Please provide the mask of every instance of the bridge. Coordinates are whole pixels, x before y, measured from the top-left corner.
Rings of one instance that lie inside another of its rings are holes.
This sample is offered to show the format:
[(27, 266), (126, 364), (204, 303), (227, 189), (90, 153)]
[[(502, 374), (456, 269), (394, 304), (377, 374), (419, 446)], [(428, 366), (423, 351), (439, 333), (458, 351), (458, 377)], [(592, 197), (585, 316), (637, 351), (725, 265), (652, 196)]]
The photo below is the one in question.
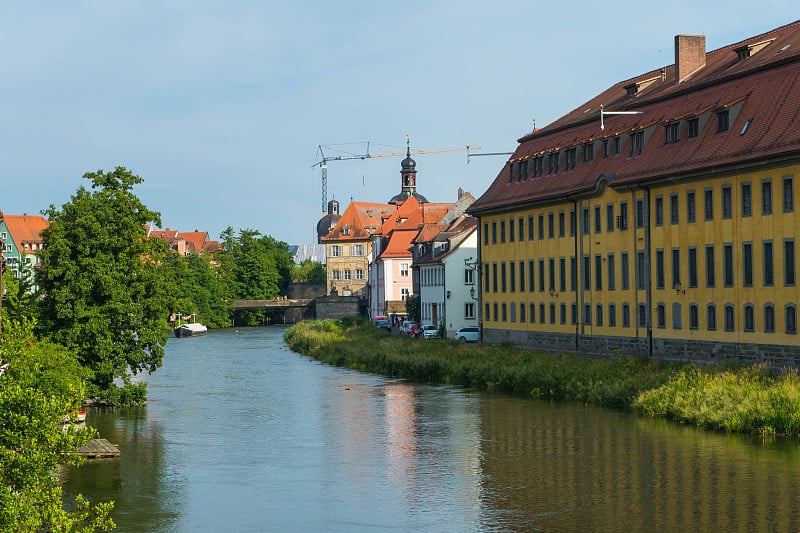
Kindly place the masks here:
[(306, 308), (315, 300), (310, 298), (300, 299), (291, 299), (280, 298), (268, 300), (236, 300), (233, 304), (234, 310), (254, 310), (269, 309)]

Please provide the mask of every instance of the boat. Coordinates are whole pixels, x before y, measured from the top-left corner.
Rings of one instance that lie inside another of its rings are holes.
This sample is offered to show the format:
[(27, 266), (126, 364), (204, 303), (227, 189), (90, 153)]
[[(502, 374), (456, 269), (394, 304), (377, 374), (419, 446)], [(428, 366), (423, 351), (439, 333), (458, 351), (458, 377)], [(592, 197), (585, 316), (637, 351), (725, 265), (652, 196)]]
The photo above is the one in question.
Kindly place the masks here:
[(175, 336), (180, 338), (183, 337), (190, 337), (206, 335), (208, 331), (207, 327), (199, 323), (187, 323), (179, 326), (175, 327), (174, 332)]

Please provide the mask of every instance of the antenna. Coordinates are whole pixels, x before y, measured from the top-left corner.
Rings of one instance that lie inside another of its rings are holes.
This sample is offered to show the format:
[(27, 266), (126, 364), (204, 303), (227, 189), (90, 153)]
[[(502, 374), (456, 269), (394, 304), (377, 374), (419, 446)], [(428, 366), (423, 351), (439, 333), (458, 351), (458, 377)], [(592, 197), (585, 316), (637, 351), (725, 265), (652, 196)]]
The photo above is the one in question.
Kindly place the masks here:
[(600, 106), (601, 130), (604, 130), (604, 115), (627, 115), (644, 114), (640, 111), (605, 111), (602, 104)]

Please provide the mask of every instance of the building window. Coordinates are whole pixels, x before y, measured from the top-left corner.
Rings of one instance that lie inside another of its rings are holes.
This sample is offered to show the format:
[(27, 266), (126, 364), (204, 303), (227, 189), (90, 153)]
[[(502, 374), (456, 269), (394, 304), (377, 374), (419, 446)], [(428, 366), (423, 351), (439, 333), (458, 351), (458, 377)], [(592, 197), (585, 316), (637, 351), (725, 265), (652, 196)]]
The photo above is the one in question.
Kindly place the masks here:
[(794, 199), (793, 198), (793, 176), (783, 176), (783, 212), (786, 213), (793, 212)]
[(618, 135), (617, 137), (615, 137), (613, 141), (614, 143), (614, 149), (615, 155), (619, 155), (621, 151), (621, 139)]
[(550, 303), (549, 308), (549, 320), (550, 324), (555, 324), (556, 322), (556, 304), (554, 303)]
[(675, 143), (679, 141), (679, 122), (676, 122), (665, 125), (665, 144)]
[(704, 218), (707, 222), (713, 220), (713, 189), (704, 189)]
[(696, 288), (698, 284), (697, 251), (696, 247), (688, 247), (688, 282), (690, 288)]
[(544, 224), (544, 216), (545, 215), (542, 214), (538, 215), (538, 236), (539, 240), (543, 240), (544, 238), (544, 233), (545, 229)]
[(535, 314), (536, 316), (535, 309), (535, 305), (532, 301), (530, 304), (529, 302), (529, 319), (530, 323), (535, 323)]
[(695, 330), (699, 329), (699, 313), (698, 306), (695, 302), (689, 305), (689, 328)]
[(752, 243), (747, 242), (742, 245), (742, 264), (743, 286), (748, 287), (752, 287), (754, 278), (753, 273), (753, 260)]
[(506, 241), (506, 221), (501, 219), (500, 224), (500, 243), (505, 243)]
[(696, 198), (695, 191), (687, 191), (687, 222), (692, 223), (696, 222)]
[(539, 277), (539, 291), (544, 293), (545, 287), (545, 264), (544, 259), (538, 259)]
[(772, 193), (771, 180), (762, 180), (761, 186), (762, 198), (762, 215), (770, 215), (772, 212)]
[(636, 288), (640, 290), (644, 290), (647, 286), (647, 261), (646, 263), (644, 252), (636, 252)]
[(517, 317), (516, 312), (516, 307), (517, 306), (512, 303), (510, 305), (510, 321), (512, 322), (516, 322)]
[(644, 131), (638, 131), (630, 134), (631, 147), (629, 155), (632, 157), (637, 155), (641, 155), (643, 150), (644, 140)]
[(597, 305), (596, 303), (595, 316), (595, 325), (598, 326), (602, 326), (603, 324), (603, 308), (602, 304), (598, 303)]
[(638, 310), (638, 327), (644, 328), (647, 327), (647, 308), (645, 304), (642, 303), (637, 306)]
[(408, 277), (409, 275), (409, 263), (400, 263), (400, 276), (403, 277)]
[(534, 163), (533, 177), (538, 177), (543, 174), (544, 160), (544, 156), (535, 156), (533, 163)]
[(795, 250), (793, 239), (784, 239), (784, 286), (794, 286), (796, 282)]
[(584, 312), (583, 321), (584, 325), (590, 326), (591, 324), (591, 305), (589, 304), (585, 304), (584, 307)]
[(595, 257), (595, 290), (600, 291), (602, 290), (602, 256), (598, 253)]
[(535, 283), (534, 260), (528, 260), (528, 283), (529, 291), (533, 292), (535, 289)]
[(507, 285), (507, 277), (506, 264), (504, 260), (500, 265), (501, 292), (506, 292)]
[(555, 230), (554, 215), (555, 214), (551, 212), (549, 213), (548, 214), (548, 238), (554, 238)]
[(582, 233), (587, 236), (590, 232), (590, 216), (589, 209), (590, 208), (586, 207), (582, 209)]
[(499, 315), (499, 306), (497, 302), (493, 302), (493, 320), (498, 323)]
[(601, 206), (597, 204), (594, 208), (594, 217), (595, 233), (601, 233), (602, 229), (601, 224), (602, 226), (601, 219), (602, 221), (601, 212)]
[(672, 325), (673, 329), (677, 330), (682, 329), (682, 313), (681, 304), (676, 302), (672, 304)]
[(577, 155), (576, 154), (576, 148), (572, 147), (565, 150), (566, 159), (565, 170), (570, 170), (575, 168), (576, 164)]
[(734, 308), (733, 304), (725, 304), (724, 309), (724, 327), (725, 331), (731, 332), (735, 330), (735, 317)]
[(535, 236), (534, 225), (534, 216), (529, 214), (528, 219), (528, 240), (534, 240)]
[(520, 303), (519, 306), (519, 311), (520, 323), (524, 323), (526, 320), (526, 307), (524, 303)]
[(575, 236), (576, 234), (576, 213), (574, 210), (570, 210), (569, 215), (569, 222), (570, 236)]
[(774, 305), (770, 304), (766, 304), (764, 307), (764, 331), (767, 333), (775, 333), (775, 310)]
[(715, 260), (714, 245), (706, 245), (706, 287), (710, 288), (715, 287)]
[(474, 283), (474, 275), (475, 271), (471, 268), (466, 268), (464, 271), (464, 284), (467, 285), (473, 285)]
[(750, 217), (752, 214), (752, 193), (751, 184), (749, 182), (741, 184), (741, 201), (742, 217)]
[(671, 252), (672, 256), (672, 289), (678, 289), (681, 284), (680, 265), (681, 267), (680, 258), (680, 248), (673, 248)]
[(723, 271), (724, 287), (733, 287), (734, 283), (734, 275), (733, 244), (723, 244)]
[(343, 279), (346, 280), (351, 280), (352, 278), (352, 271), (350, 270), (344, 270), (343, 273)]
[(549, 287), (548, 287), (551, 292), (555, 292), (555, 259), (551, 258), (548, 260), (549, 274)]
[(627, 202), (620, 202), (620, 214), (617, 218), (617, 225), (616, 223), (618, 229), (624, 230), (628, 228), (628, 207)]
[(518, 239), (520, 242), (524, 241), (524, 218), (519, 216), (517, 225), (518, 229)]
[(640, 228), (644, 227), (645, 214), (644, 201), (643, 199), (637, 199), (635, 204), (636, 216), (636, 227)]
[(559, 237), (565, 237), (566, 232), (565, 213), (562, 211), (558, 213), (558, 233)]
[(590, 256), (586, 255), (583, 258), (583, 288), (587, 291), (591, 290), (591, 265)]
[(355, 279), (358, 280), (363, 280), (364, 278), (364, 270), (362, 269), (356, 269), (355, 272)]
[(606, 227), (607, 225), (606, 232), (613, 232), (615, 227), (614, 208), (614, 204), (608, 204), (606, 207)]
[(516, 292), (516, 263), (512, 261), (508, 264), (509, 268), (509, 274), (510, 288), (510, 292)]
[(523, 261), (519, 261), (519, 288), (520, 292), (525, 292), (525, 262)]
[(575, 257), (571, 255), (570, 260), (570, 290), (573, 292), (577, 291), (577, 262)]
[(785, 318), (786, 334), (797, 334), (797, 307), (793, 304), (788, 304), (785, 308)]
[(730, 185), (722, 185), (722, 215), (723, 219), (730, 219), (732, 216), (732, 190)]
[(583, 163), (591, 162), (594, 158), (594, 143), (587, 143), (583, 145)]
[(662, 303), (658, 303), (656, 309), (656, 324), (657, 328), (662, 329), (666, 328), (666, 316), (665, 305)]
[(488, 223), (484, 223), (484, 245), (488, 245), (489, 243), (489, 227)]
[(406, 301), (410, 295), (410, 290), (407, 288), (401, 288), (401, 299), (402, 301)]
[(350, 252), (351, 256), (363, 256), (364, 254), (364, 245), (362, 244), (354, 244), (356, 245), (351, 245), (351, 249)]
[(717, 133), (729, 131), (730, 127), (730, 123), (729, 110), (724, 110), (717, 113), (717, 122), (718, 126)]
[(630, 285), (629, 282), (629, 256), (627, 252), (621, 252), (621, 286), (622, 290), (628, 290)]
[(548, 174), (553, 174), (558, 172), (559, 164), (559, 152), (556, 151), (548, 155)]
[(744, 305), (744, 324), (743, 329), (747, 332), (753, 332), (755, 328), (754, 321), (754, 309), (753, 305), (748, 303)]
[(665, 278), (664, 273), (664, 254), (663, 249), (657, 249), (656, 252), (656, 289), (664, 289)]
[(664, 204), (662, 195), (655, 198), (655, 226), (663, 226), (664, 220)]
[(330, 256), (333, 257), (341, 257), (342, 255), (342, 246), (338, 245), (332, 245), (334, 246), (330, 246)]
[(559, 282), (559, 289), (561, 293), (566, 292), (566, 260), (563, 256), (559, 260), (559, 267), (560, 271)]
[(622, 306), (622, 327), (630, 327), (630, 308), (629, 304), (625, 303)]
[(774, 286), (774, 268), (773, 245), (772, 241), (763, 241), (763, 275), (764, 279), (763, 282), (764, 286)]
[(469, 303), (465, 303), (464, 312), (464, 318), (467, 319), (475, 319), (475, 304), (471, 302)]
[(566, 324), (567, 316), (567, 308), (565, 303), (561, 303), (559, 307), (560, 315), (560, 324), (564, 325)]
[(713, 304), (707, 304), (707, 312), (706, 314), (707, 330), (712, 331), (716, 331), (716, 306)]
[(679, 223), (679, 211), (678, 196), (677, 192), (670, 195), (670, 223), (674, 225)]
[(545, 304), (540, 302), (539, 307), (539, 322), (542, 324), (546, 323)]
[(698, 137), (699, 133), (699, 119), (695, 117), (696, 118), (691, 118), (687, 120), (687, 138), (694, 138)]
[(616, 327), (617, 320), (616, 317), (616, 305), (612, 303), (613, 304), (609, 304), (608, 312), (609, 318), (608, 322), (609, 327)]
[(608, 290), (612, 291), (615, 290), (615, 257), (614, 253), (609, 253), (607, 258), (608, 280)]
[(576, 303), (572, 303), (570, 307), (570, 320), (571, 325), (577, 325), (578, 316), (577, 305)]
[(501, 314), (502, 322), (507, 322), (508, 320), (507, 306), (506, 302), (502, 302), (501, 307)]
[(496, 221), (492, 221), (492, 244), (496, 244), (497, 242), (497, 225)]
[[(484, 262), (483, 290), (484, 292), (488, 293), (490, 288), (489, 285), (490, 278), (489, 273), (489, 264)], [(488, 312), (487, 315), (488, 317)]]

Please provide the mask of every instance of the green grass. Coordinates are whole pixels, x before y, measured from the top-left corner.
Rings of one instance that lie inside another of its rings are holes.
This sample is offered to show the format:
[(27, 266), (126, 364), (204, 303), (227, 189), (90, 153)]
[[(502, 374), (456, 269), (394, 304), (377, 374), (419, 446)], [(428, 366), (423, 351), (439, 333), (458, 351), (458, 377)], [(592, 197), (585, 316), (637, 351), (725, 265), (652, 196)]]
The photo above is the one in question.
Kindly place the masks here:
[(515, 395), (584, 402), (594, 405), (636, 410), (649, 416), (657, 416), (727, 432), (758, 432), (776, 435), (800, 435), (800, 378), (795, 371), (775, 375), (760, 367), (723, 365), (702, 367), (639, 357), (588, 358), (580, 355), (541, 353), (518, 349), (510, 345), (497, 346), (485, 344), (463, 345), (451, 340), (425, 340), (390, 334), (366, 322), (354, 321), (340, 322), (327, 320), (302, 322), (285, 331), (285, 340), (291, 349), (331, 365), (422, 382), (450, 384)]

